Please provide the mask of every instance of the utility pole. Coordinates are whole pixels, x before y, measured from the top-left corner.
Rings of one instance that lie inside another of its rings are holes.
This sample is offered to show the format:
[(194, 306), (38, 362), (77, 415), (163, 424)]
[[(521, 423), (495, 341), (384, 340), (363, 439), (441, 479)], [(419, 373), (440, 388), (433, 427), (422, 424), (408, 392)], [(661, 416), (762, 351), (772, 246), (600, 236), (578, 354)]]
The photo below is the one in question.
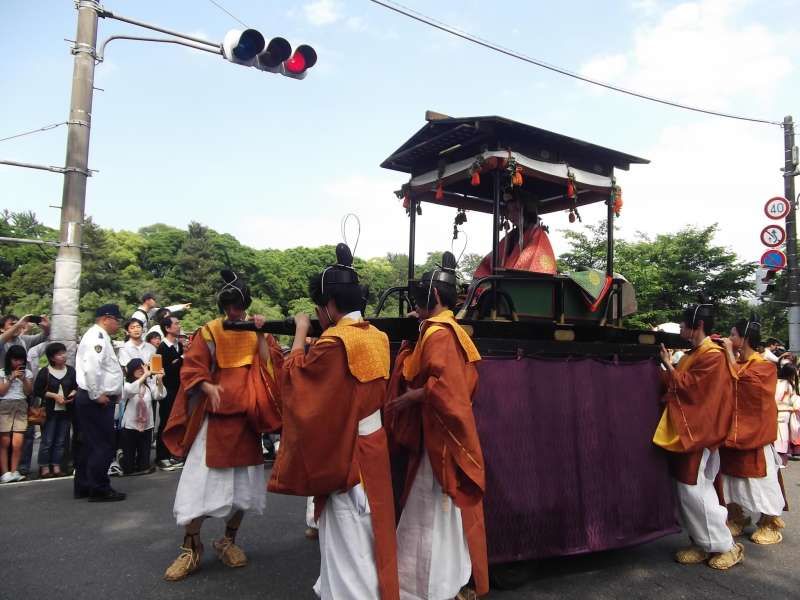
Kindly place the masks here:
[(60, 229), (60, 243), (55, 265), (52, 311), (51, 339), (65, 343), (72, 356), (77, 341), (78, 327), (78, 314), (81, 268), (81, 242), (86, 194), (87, 179), (90, 174), (88, 164), (94, 80), (99, 5), (97, 0), (77, 0), (78, 18), (76, 40), (73, 48), (74, 62), (62, 199)]
[(797, 211), (794, 179), (798, 163), (793, 120), (791, 116), (786, 116), (783, 121), (785, 162), (783, 171), (784, 183), (784, 195), (790, 204), (790, 209), (786, 218), (788, 283), (788, 294), (789, 312), (788, 316), (789, 332), (789, 346), (791, 350), (796, 351), (800, 350), (800, 275), (798, 271), (796, 219)]

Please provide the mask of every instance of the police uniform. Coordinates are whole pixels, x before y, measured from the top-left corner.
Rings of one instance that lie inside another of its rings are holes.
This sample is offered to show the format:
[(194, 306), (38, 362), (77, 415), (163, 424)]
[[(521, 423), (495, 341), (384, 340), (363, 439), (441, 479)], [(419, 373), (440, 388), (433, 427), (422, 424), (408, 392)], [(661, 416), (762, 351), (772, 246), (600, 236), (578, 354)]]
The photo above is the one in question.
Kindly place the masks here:
[[(96, 323), (83, 336), (78, 347), (76, 358), (76, 370), (78, 389), (75, 400), (76, 425), (83, 442), (77, 457), (74, 490), (76, 497), (102, 497), (112, 492), (108, 475), (109, 466), (114, 457), (114, 422), (115, 406), (121, 396), (123, 385), (123, 374), (108, 333)], [(97, 316), (110, 316), (119, 318), (119, 309), (114, 305), (107, 305), (97, 310)], [(109, 402), (103, 406), (97, 400), (102, 395), (108, 396)]]

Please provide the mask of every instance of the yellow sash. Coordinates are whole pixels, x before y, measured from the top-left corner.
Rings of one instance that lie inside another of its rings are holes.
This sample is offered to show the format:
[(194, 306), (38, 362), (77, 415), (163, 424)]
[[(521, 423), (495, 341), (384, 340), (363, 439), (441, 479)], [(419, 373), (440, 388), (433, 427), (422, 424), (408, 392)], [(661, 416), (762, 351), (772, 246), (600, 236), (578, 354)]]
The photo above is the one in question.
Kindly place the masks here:
[(341, 340), (345, 347), (349, 369), (351, 373), (358, 381), (363, 383), (382, 378), (388, 380), (390, 365), (389, 342), (387, 335), (371, 325), (363, 325), (364, 321), (358, 321), (343, 318), (335, 325), (325, 330), (321, 336), (319, 343), (324, 343), (334, 338)]
[(432, 334), (448, 327), (456, 334), (458, 341), (465, 354), (467, 362), (475, 362), (481, 360), (480, 354), (468, 334), (457, 322), (452, 311), (446, 310), (437, 315), (424, 321), (422, 333), (412, 353), (403, 363), (403, 376), (406, 381), (412, 381), (417, 375), (421, 368), (421, 360), (424, 344)]
[[(201, 330), (204, 339), (208, 342), (213, 342), (215, 347), (215, 358), (217, 365), (221, 368), (232, 368), (251, 365), (254, 356), (258, 350), (257, 334), (253, 332), (226, 330), (222, 326), (223, 318), (219, 318), (207, 323)], [(271, 363), (267, 368), (271, 370)]]

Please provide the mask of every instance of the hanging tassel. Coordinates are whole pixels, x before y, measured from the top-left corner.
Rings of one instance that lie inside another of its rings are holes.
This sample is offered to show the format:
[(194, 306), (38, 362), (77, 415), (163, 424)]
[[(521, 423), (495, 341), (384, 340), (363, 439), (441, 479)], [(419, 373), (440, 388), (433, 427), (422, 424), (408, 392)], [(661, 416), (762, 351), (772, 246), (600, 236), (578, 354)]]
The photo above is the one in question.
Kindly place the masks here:
[(516, 167), (516, 169), (512, 176), (512, 186), (516, 186), (518, 187), (523, 185), (522, 167)]
[(567, 183), (566, 197), (573, 200), (576, 196), (576, 192), (574, 183), (571, 174)]
[(613, 209), (616, 217), (620, 217), (621, 210), (623, 206), (622, 192), (620, 186), (616, 186), (614, 189), (614, 198)]
[(474, 188), (475, 187), (479, 186), (481, 182), (480, 175), (480, 170), (476, 170), (472, 172), (471, 179), (471, 184)]
[(444, 196), (443, 187), (441, 182), (440, 181), (437, 185), (435, 193), (435, 198), (438, 202), (439, 201), (443, 200)]
[(568, 218), (570, 223), (574, 223), (576, 219), (576, 217), (574, 209), (570, 208)]

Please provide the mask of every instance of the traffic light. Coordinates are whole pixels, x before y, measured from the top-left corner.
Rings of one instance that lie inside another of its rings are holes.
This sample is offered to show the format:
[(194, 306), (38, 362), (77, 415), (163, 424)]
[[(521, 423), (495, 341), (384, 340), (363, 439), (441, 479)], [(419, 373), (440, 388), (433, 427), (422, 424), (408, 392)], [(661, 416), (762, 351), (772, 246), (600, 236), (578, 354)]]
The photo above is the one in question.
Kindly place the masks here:
[(771, 269), (760, 264), (756, 271), (756, 295), (761, 298), (772, 295), (775, 291), (776, 277), (779, 269)]
[(227, 32), (223, 40), (222, 48), (224, 57), (228, 60), (234, 63), (248, 66), (252, 66), (257, 55), (263, 51), (265, 47), (265, 40), (262, 34), (254, 29), (248, 29), (244, 30), (231, 30)]
[(305, 78), (307, 70), (314, 66), (317, 60), (317, 54), (312, 47), (304, 44), (297, 47), (293, 53), (290, 43), (282, 37), (274, 37), (267, 43), (261, 33), (253, 29), (231, 30), (226, 33), (222, 44), (223, 54), (226, 59), (237, 64), (252, 66), (264, 71), (281, 74), (285, 76), (297, 79)]

